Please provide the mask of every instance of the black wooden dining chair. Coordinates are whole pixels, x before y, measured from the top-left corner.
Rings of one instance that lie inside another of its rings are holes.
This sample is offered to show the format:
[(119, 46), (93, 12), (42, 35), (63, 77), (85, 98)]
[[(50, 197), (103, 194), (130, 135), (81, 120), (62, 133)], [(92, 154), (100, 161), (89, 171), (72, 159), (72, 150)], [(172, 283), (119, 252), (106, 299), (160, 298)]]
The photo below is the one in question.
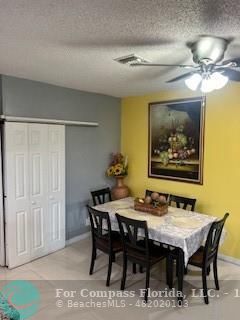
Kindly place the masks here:
[(150, 196), (151, 196), (151, 194), (156, 192), (157, 193), (161, 196), (163, 196), (167, 199), (165, 200), (168, 200), (169, 194), (155, 191), (150, 190), (146, 189), (145, 193), (145, 197)]
[[(215, 283), (216, 290), (219, 290), (219, 285), (217, 267), (217, 260), (219, 244), (222, 232), (225, 222), (229, 215), (227, 212), (222, 219), (218, 221), (212, 223), (204, 246), (202, 246), (189, 258), (188, 264), (198, 267), (202, 269), (202, 278), (203, 286), (204, 300), (207, 305), (209, 302), (208, 296), (207, 281), (207, 276), (209, 273), (211, 264), (213, 264), (214, 279)], [(169, 263), (172, 267), (173, 259), (177, 257), (174, 254), (174, 252), (171, 252), (169, 256), (171, 260)]]
[(103, 212), (95, 209), (89, 206), (87, 206), (89, 214), (91, 227), (92, 239), (92, 254), (89, 274), (92, 275), (97, 254), (97, 249), (109, 255), (108, 272), (107, 276), (106, 287), (110, 285), (111, 272), (112, 268), (112, 263), (115, 262), (115, 254), (123, 250), (122, 245), (120, 234), (118, 232), (112, 231), (111, 226), (109, 215), (107, 212)]
[(207, 305), (209, 302), (208, 298), (207, 279), (208, 269), (213, 262), (214, 281), (215, 281), (216, 290), (219, 290), (218, 274), (217, 269), (217, 259), (219, 244), (223, 228), (226, 220), (230, 213), (226, 213), (222, 219), (218, 221), (212, 223), (211, 227), (208, 234), (206, 242), (204, 247), (202, 246), (197, 250), (189, 260), (188, 264), (193, 265), (202, 269), (202, 278), (203, 284), (204, 300)]
[(99, 205), (97, 204), (102, 204), (106, 202), (112, 201), (111, 192), (109, 187), (93, 191), (91, 193), (92, 198), (94, 206)]
[(145, 300), (147, 302), (148, 298), (148, 294), (150, 277), (150, 270), (151, 266), (163, 259), (167, 256), (168, 250), (159, 246), (154, 245), (153, 242), (149, 241), (148, 229), (146, 221), (141, 221), (132, 219), (116, 214), (119, 226), (123, 247), (123, 273), (121, 283), (121, 290), (125, 289), (126, 276), (127, 270), (127, 264), (128, 260), (134, 264), (138, 264), (142, 267), (146, 268)]
[(169, 205), (177, 204), (176, 205), (177, 208), (181, 208), (185, 210), (189, 209), (188, 208), (192, 211), (194, 211), (196, 202), (196, 199), (189, 198), (175, 195), (170, 194), (169, 199)]

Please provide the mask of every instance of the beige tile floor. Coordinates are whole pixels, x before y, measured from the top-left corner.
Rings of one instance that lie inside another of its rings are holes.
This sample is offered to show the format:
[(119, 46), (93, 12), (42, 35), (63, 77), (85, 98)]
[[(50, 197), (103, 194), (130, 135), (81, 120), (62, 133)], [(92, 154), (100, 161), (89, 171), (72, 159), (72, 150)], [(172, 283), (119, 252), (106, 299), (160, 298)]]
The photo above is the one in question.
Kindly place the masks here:
[[(201, 289), (201, 273), (193, 267), (185, 277), (184, 286), (184, 292), (186, 296), (186, 307), (175, 307), (176, 299), (168, 298), (150, 298), (147, 306), (142, 305), (143, 301), (139, 296), (139, 290), (144, 287), (145, 274), (138, 273), (134, 276), (129, 267), (126, 292), (135, 291), (135, 296), (131, 298), (120, 298), (111, 300), (116, 306), (107, 307), (101, 306), (83, 307), (79, 304), (91, 301), (106, 302), (108, 298), (84, 298), (80, 293), (83, 288), (87, 292), (94, 292), (102, 290), (105, 294), (109, 294), (109, 290), (116, 295), (119, 291), (122, 267), (122, 255), (118, 256), (113, 266), (111, 286), (106, 289), (105, 282), (108, 261), (106, 255), (99, 254), (95, 267), (95, 271), (92, 277), (88, 275), (91, 252), (91, 239), (85, 239), (69, 246), (64, 249), (20, 267), (10, 270), (0, 267), (0, 275), (2, 284), (7, 283), (12, 280), (28, 280), (38, 287), (41, 295), (41, 300), (39, 310), (31, 319), (75, 319), (90, 320), (135, 319), (139, 320), (176, 319), (229, 319), (239, 319), (240, 305), (240, 267), (219, 260), (219, 275), (221, 291), (214, 291), (210, 292), (220, 296), (210, 299), (210, 305), (205, 305), (202, 298), (192, 296), (192, 289)], [(152, 268), (150, 287), (156, 293), (163, 291), (169, 294), (165, 280), (165, 266), (162, 262)], [(56, 289), (64, 289), (66, 295), (72, 290), (76, 291), (74, 298), (65, 297), (61, 295), (59, 300), (56, 296)], [(214, 288), (211, 272), (209, 279), (209, 288)], [(67, 306), (70, 300), (76, 302), (76, 306)], [(58, 300), (62, 301), (63, 306), (57, 307)], [(124, 307), (119, 307), (121, 302)], [(239, 293), (239, 298), (235, 296)]]

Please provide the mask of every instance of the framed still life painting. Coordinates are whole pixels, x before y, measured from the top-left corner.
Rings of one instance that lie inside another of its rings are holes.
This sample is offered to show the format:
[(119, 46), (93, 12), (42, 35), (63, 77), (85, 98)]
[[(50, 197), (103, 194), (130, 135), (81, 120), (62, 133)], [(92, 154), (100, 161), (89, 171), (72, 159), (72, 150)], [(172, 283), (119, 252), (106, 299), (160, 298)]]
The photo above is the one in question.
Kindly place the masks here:
[(203, 160), (204, 128), (204, 111), (205, 101), (203, 97), (180, 100), (149, 103), (149, 145), (148, 168), (148, 176), (154, 178), (168, 179), (201, 184), (203, 183)]

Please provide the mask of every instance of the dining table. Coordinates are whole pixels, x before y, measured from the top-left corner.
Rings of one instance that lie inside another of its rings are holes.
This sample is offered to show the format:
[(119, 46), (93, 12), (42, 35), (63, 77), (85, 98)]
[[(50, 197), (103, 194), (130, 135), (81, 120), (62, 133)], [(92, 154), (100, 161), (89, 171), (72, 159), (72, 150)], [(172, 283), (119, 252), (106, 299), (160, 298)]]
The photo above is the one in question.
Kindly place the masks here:
[(218, 219), (217, 217), (193, 211), (190, 211), (179, 208), (168, 206), (168, 212), (162, 216), (158, 216), (137, 210), (134, 209), (134, 197), (129, 197), (121, 199), (94, 206), (94, 208), (100, 211), (108, 212), (110, 218), (112, 230), (119, 231), (118, 223), (115, 214), (117, 213), (120, 215), (128, 217), (132, 219), (147, 221), (149, 235), (149, 239), (169, 246), (177, 249), (178, 263), (178, 291), (183, 297), (183, 288), (184, 268), (187, 266), (189, 258), (196, 252), (206, 239), (212, 223)]

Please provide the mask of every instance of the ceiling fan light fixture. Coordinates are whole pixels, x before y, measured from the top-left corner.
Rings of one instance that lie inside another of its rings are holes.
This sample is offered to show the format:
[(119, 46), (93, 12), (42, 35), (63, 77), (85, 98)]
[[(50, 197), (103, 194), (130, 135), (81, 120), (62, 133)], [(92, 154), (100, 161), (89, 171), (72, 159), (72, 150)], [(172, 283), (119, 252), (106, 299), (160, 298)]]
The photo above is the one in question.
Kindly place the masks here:
[(217, 90), (222, 88), (226, 85), (228, 81), (228, 77), (223, 75), (219, 72), (214, 72), (214, 73), (207, 77), (208, 78), (203, 78), (200, 90), (204, 93), (208, 93), (214, 90)]
[(228, 78), (228, 77), (223, 75), (219, 72), (214, 72), (211, 76), (211, 81), (215, 82), (214, 83), (214, 89), (220, 89), (224, 87), (227, 83), (229, 79)]
[(209, 78), (203, 78), (201, 85), (201, 89), (200, 87), (201, 92), (206, 93), (208, 93), (214, 90), (215, 89), (214, 85), (214, 81), (213, 81)]
[(196, 91), (202, 80), (202, 78), (200, 74), (196, 73), (195, 73), (185, 80), (185, 83), (187, 87), (193, 91)]
[(201, 92), (206, 93), (208, 93), (214, 90), (217, 90), (222, 88), (227, 84), (228, 80), (229, 80), (227, 76), (223, 75), (219, 72), (214, 72), (213, 74), (209, 75), (208, 75), (196, 73), (193, 74), (188, 78), (185, 81), (186, 86), (193, 91), (195, 91), (200, 87)]

